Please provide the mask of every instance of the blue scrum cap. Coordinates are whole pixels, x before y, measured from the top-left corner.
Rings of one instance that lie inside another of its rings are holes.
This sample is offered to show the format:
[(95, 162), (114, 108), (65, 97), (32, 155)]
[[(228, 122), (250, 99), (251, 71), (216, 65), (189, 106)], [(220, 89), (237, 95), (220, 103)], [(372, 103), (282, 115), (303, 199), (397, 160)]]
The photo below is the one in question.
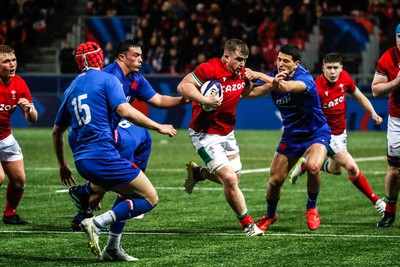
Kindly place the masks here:
[(399, 23), (396, 28), (396, 35), (399, 35), (400, 33), (400, 23)]

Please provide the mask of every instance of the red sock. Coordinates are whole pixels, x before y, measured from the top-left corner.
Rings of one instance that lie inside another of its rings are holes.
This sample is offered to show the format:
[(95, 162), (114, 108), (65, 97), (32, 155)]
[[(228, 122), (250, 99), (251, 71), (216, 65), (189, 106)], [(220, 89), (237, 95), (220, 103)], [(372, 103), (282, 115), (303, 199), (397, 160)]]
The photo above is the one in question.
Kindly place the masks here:
[(196, 182), (205, 180), (206, 179), (202, 178), (201, 173), (201, 171), (203, 167), (201, 166), (196, 166), (198, 167), (194, 168), (193, 173), (193, 177)]
[(26, 187), (16, 189), (9, 183), (8, 183), (6, 191), (6, 204), (4, 214), (6, 216), (11, 216), (15, 214), (19, 203), (24, 193), (24, 188)]
[(238, 218), (241, 224), (242, 228), (244, 228), (249, 224), (254, 224), (254, 221), (251, 216), (248, 212), (246, 212), (244, 217), (242, 218), (241, 219), (239, 215)]
[(379, 199), (379, 197), (375, 195), (369, 184), (364, 175), (360, 171), (358, 175), (353, 177), (349, 177), (349, 179), (353, 184), (355, 186), (366, 196), (370, 199), (370, 200), (374, 205)]

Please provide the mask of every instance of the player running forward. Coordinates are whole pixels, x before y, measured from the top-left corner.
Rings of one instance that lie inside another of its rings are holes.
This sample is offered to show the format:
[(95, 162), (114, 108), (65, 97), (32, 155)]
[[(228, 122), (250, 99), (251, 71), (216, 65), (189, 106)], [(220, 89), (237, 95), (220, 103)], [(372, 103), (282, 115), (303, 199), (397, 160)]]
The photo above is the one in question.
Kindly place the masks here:
[(23, 155), (20, 147), (17, 141), (14, 137), (11, 130), (11, 116), (17, 108), (19, 106), (26, 120), (31, 123), (35, 123), (38, 118), (38, 114), (34, 106), (30, 92), (24, 80), (16, 74), (17, 64), (17, 60), (14, 49), (7, 45), (0, 45), (0, 107), (1, 105), (0, 114), (0, 185), (2, 185), (7, 174), (8, 182), (6, 192), (6, 201), (3, 219), (4, 224), (24, 225), (29, 223), (17, 215), (17, 208), (24, 194), (26, 177), (24, 167)]
[[(188, 176), (185, 182), (185, 189), (190, 195), (196, 182), (206, 178), (223, 185), (225, 198), (239, 220), (244, 231), (247, 236), (255, 236), (264, 234), (255, 224), (247, 208), (244, 196), (239, 187), (240, 173), (242, 165), (240, 160), (239, 151), (234, 134), (234, 127), (236, 120), (236, 108), (243, 92), (252, 88), (252, 83), (244, 77), (245, 63), (249, 55), (249, 48), (243, 41), (236, 39), (230, 39), (225, 44), (222, 58), (214, 58), (196, 67), (193, 72), (185, 76), (178, 86), (178, 91), (186, 98), (192, 100), (192, 119), (189, 127), (189, 136), (195, 149), (208, 168), (203, 168), (191, 161), (187, 166)], [(219, 80), (224, 92), (223, 99), (211, 94), (208, 98), (204, 96), (198, 91), (204, 83), (213, 79)], [(218, 106), (215, 111), (207, 112), (202, 109), (199, 103)], [(206, 173), (201, 176), (200, 172)]]
[(266, 214), (257, 223), (258, 227), (264, 231), (279, 218), (276, 212), (281, 193), (281, 188), (287, 177), (290, 170), (304, 153), (308, 155), (306, 162), (306, 168), (308, 176), (307, 185), (307, 191), (308, 197), (306, 207), (306, 215), (309, 230), (316, 230), (320, 225), (320, 219), (317, 208), (317, 198), (319, 193), (321, 177), (319, 171), (324, 161), (329, 144), (331, 131), (322, 112), (320, 103), (315, 83), (311, 74), (300, 65), (300, 51), (298, 47), (292, 44), (286, 44), (281, 47), (277, 59), (277, 68), (267, 75), (249, 70), (245, 73), (249, 80), (258, 79), (265, 83), (260, 86), (255, 86), (248, 97), (258, 97), (270, 93), (273, 101), (281, 113), (284, 129), (282, 138), (277, 148), (270, 167), (270, 176), (266, 191), (267, 205)]
[[(88, 244), (93, 253), (102, 260), (121, 261), (136, 261), (137, 259), (127, 254), (120, 246), (120, 241), (125, 220), (152, 210), (158, 201), (157, 193), (150, 181), (142, 171), (129, 161), (122, 157), (115, 147), (113, 118), (114, 112), (136, 124), (173, 137), (177, 132), (172, 125), (165, 125), (156, 123), (131, 106), (127, 101), (119, 81), (115, 76), (102, 71), (103, 63), (103, 53), (98, 44), (93, 42), (86, 42), (79, 45), (75, 51), (76, 59), (81, 72), (65, 91), (63, 100), (56, 117), (53, 129), (53, 143), (59, 166), (60, 179), (64, 185), (69, 186), (76, 183), (65, 157), (64, 144), (64, 132), (69, 128), (68, 136), (76, 168), (80, 175), (90, 182), (81, 188), (88, 194), (99, 193), (110, 190), (119, 194), (112, 208), (101, 215), (83, 220), (82, 224), (88, 237)], [(100, 228), (110, 225), (115, 231), (110, 230), (108, 242), (102, 252), (99, 245), (99, 234)]]
[[(385, 209), (385, 202), (375, 195), (366, 178), (361, 172), (355, 161), (347, 149), (346, 118), (346, 101), (345, 94), (349, 93), (371, 117), (376, 125), (380, 125), (383, 119), (377, 114), (368, 98), (363, 95), (347, 72), (343, 70), (342, 57), (337, 53), (329, 53), (323, 57), (322, 74), (315, 79), (316, 84), (323, 111), (326, 117), (332, 132), (330, 146), (332, 151), (330, 158), (326, 159), (321, 170), (330, 173), (337, 175), (341, 175), (341, 167), (345, 168), (353, 185), (368, 198), (379, 212), (383, 213)], [(295, 166), (290, 177), (291, 183), (295, 184), (297, 180), (305, 171), (305, 159), (301, 158)]]

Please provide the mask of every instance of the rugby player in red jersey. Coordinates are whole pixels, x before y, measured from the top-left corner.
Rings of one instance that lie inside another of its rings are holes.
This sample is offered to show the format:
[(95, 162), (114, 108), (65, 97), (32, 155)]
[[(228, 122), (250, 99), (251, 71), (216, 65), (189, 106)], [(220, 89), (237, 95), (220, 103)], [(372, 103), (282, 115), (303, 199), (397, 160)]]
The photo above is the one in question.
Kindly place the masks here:
[[(342, 167), (348, 171), (349, 179), (353, 184), (360, 191), (374, 204), (376, 209), (382, 214), (385, 209), (385, 202), (375, 195), (364, 175), (363, 175), (355, 161), (347, 149), (346, 116), (346, 101), (345, 94), (349, 93), (371, 117), (375, 124), (381, 125), (382, 119), (375, 111), (371, 103), (365, 95), (359, 90), (347, 71), (343, 69), (343, 62), (341, 56), (337, 53), (329, 53), (324, 56), (322, 68), (323, 73), (316, 78), (315, 81), (323, 112), (332, 131), (330, 145), (331, 151), (329, 151), (330, 158), (325, 160), (322, 170), (340, 176)], [(291, 174), (291, 181), (294, 185), (298, 178), (305, 170), (304, 163), (305, 159), (301, 158)]]
[[(230, 39), (225, 44), (222, 58), (213, 58), (197, 66), (193, 72), (185, 76), (178, 86), (178, 92), (187, 99), (192, 100), (192, 117), (189, 127), (189, 135), (195, 149), (207, 167), (201, 167), (192, 161), (187, 164), (188, 176), (184, 185), (187, 193), (191, 194), (195, 183), (207, 179), (223, 185), (225, 198), (239, 220), (247, 236), (255, 236), (262, 235), (263, 231), (258, 228), (249, 214), (243, 194), (239, 187), (241, 164), (238, 147), (234, 134), (234, 128), (236, 120), (236, 108), (243, 92), (252, 89), (253, 85), (244, 75), (246, 61), (249, 55), (249, 48), (243, 41), (236, 39)], [(200, 93), (201, 86), (207, 81), (216, 79), (221, 84), (224, 96), (220, 98), (214, 95), (206, 97)], [(204, 111), (199, 104), (216, 105), (216, 110), (209, 112)]]
[(3, 223), (8, 224), (21, 225), (28, 224), (28, 222), (20, 218), (16, 211), (24, 192), (26, 178), (24, 168), (23, 155), (20, 147), (17, 141), (14, 137), (11, 131), (11, 116), (18, 106), (22, 111), (26, 120), (31, 123), (35, 123), (38, 118), (38, 114), (34, 106), (29, 89), (24, 80), (16, 74), (17, 65), (17, 61), (14, 49), (7, 45), (0, 45), (0, 163), (0, 185), (3, 184), (6, 174), (8, 178), (8, 183), (6, 193), (6, 204), (3, 219)]
[(387, 174), (385, 180), (386, 204), (386, 209), (382, 218), (377, 224), (377, 227), (383, 228), (390, 227), (395, 220), (395, 217), (400, 186), (400, 140), (399, 136), (400, 128), (400, 24), (397, 25), (396, 32), (396, 45), (388, 49), (381, 57), (378, 62), (373, 80), (371, 86), (374, 97), (389, 96), (389, 112), (387, 130), (387, 157), (388, 165)]

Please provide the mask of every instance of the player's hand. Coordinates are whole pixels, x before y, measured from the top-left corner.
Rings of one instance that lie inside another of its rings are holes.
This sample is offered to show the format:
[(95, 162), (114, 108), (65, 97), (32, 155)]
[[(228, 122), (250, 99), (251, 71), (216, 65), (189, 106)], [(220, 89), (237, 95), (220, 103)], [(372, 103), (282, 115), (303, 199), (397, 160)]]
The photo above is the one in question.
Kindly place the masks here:
[(159, 133), (169, 135), (170, 137), (174, 137), (176, 135), (177, 131), (172, 125), (168, 124), (161, 124), (159, 129), (158, 130)]
[(201, 104), (212, 105), (214, 105), (216, 107), (220, 106), (222, 103), (223, 99), (223, 95), (220, 97), (219, 97), (215, 94), (210, 94), (209, 96), (204, 98), (205, 101)]
[(374, 114), (373, 113), (372, 118), (373, 120), (376, 125), (380, 125), (381, 124), (383, 120), (382, 117), (378, 116), (380, 115)]
[(31, 103), (25, 98), (21, 98), (18, 100), (18, 104), (20, 107), (24, 112), (28, 112), (31, 106)]
[(61, 182), (66, 186), (69, 187), (73, 185), (77, 185), (76, 181), (75, 180), (72, 175), (72, 172), (69, 166), (67, 165), (65, 166), (59, 166), (59, 174), (61, 178)]
[(251, 70), (252, 69), (246, 68), (244, 75), (245, 78), (250, 81), (253, 80), (259, 79), (256, 74), (256, 73)]

